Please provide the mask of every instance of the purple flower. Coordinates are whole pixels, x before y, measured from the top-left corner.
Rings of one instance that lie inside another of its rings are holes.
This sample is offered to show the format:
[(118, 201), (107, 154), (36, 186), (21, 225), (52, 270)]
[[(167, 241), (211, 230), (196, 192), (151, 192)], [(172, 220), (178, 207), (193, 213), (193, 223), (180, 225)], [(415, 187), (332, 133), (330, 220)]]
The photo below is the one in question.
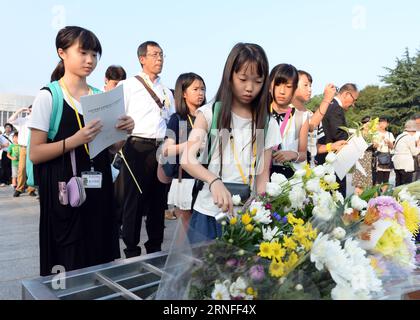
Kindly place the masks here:
[(236, 259), (232, 258), (226, 261), (226, 265), (227, 267), (231, 267), (232, 268), (236, 266), (238, 262)]
[(268, 203), (265, 205), (265, 207), (267, 210), (271, 210), (272, 208), (272, 204)]
[(261, 265), (256, 265), (252, 267), (251, 267), (249, 272), (250, 278), (254, 281), (258, 282), (263, 280), (265, 276), (264, 267)]
[(392, 197), (388, 196), (382, 196), (375, 198), (371, 199), (368, 203), (369, 207), (375, 207), (378, 211), (382, 219), (388, 218), (393, 219), (395, 219), (397, 214), (398, 223), (402, 223), (403, 222), (400, 215), (403, 211), (403, 207)]
[(279, 221), (281, 220), (281, 216), (276, 212), (275, 211), (272, 215), (274, 219), (275, 218), (278, 222)]
[(285, 216), (280, 220), (284, 223), (287, 223), (288, 221), (287, 217)]

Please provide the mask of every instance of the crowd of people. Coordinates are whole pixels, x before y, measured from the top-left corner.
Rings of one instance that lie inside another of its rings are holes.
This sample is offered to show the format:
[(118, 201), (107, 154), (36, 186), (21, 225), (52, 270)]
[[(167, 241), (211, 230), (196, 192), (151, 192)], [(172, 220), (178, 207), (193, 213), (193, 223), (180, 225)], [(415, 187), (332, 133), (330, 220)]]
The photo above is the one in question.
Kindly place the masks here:
[[(160, 80), (165, 57), (161, 45), (152, 41), (142, 43), (136, 52), (142, 71), (129, 79), (121, 66), (112, 66), (107, 70), (104, 91), (123, 85), (126, 114), (116, 120), (116, 128), (127, 133), (127, 139), (111, 146), (90, 160), (88, 144), (101, 132), (101, 121), (84, 122), (79, 98), (99, 91), (87, 84), (87, 78), (94, 70), (102, 51), (100, 41), (91, 31), (78, 27), (66, 27), (57, 34), (56, 47), (60, 62), (52, 75), (50, 84), (41, 90), (35, 99), (27, 125), (30, 130), (29, 160), (34, 164), (34, 175), (40, 198), (40, 255), (41, 275), (50, 275), (55, 266), (62, 265), (68, 271), (104, 263), (120, 258), (119, 237), (124, 241), (126, 258), (141, 255), (140, 236), (142, 221), (145, 216), (148, 241), (144, 244), (147, 254), (162, 250), (165, 222), (165, 210), (175, 206), (175, 214), (168, 219), (180, 218), (191, 243), (213, 239), (220, 235), (221, 227), (216, 218), (221, 212), (235, 212), (233, 195), (238, 195), (243, 203), (252, 194), (265, 192), (266, 185), (273, 173), (283, 174), (287, 179), (310, 162), (312, 166), (324, 163), (327, 153), (342, 150), (349, 137), (343, 126), (347, 126), (345, 112), (357, 102), (359, 91), (355, 84), (349, 82), (338, 89), (333, 83), (326, 85), (322, 102), (313, 113), (304, 106), (311, 99), (312, 75), (289, 64), (279, 64), (270, 70), (265, 50), (257, 44), (237, 43), (229, 53), (216, 97), (207, 103), (205, 79), (194, 72), (180, 74), (173, 91)], [(419, 132), (420, 118), (405, 123), (405, 131), (395, 139), (387, 130), (388, 120), (382, 116), (379, 123), (379, 137), (361, 160), (361, 166), (371, 168), (353, 174), (353, 185), (361, 190), (375, 184), (388, 182), (392, 162), (397, 176), (397, 184), (413, 181), (420, 150)], [(86, 196), (81, 204), (71, 205), (62, 200), (62, 185), (74, 177), (89, 175), (89, 171), (101, 174), (99, 186), (84, 185)], [(19, 132), (19, 159), (26, 153), (27, 135), (23, 141)], [(16, 159), (16, 149), (2, 142), (3, 153), (6, 148), (12, 159)], [(346, 179), (338, 179), (341, 194), (346, 195)], [(23, 192), (18, 181), (15, 192)]]

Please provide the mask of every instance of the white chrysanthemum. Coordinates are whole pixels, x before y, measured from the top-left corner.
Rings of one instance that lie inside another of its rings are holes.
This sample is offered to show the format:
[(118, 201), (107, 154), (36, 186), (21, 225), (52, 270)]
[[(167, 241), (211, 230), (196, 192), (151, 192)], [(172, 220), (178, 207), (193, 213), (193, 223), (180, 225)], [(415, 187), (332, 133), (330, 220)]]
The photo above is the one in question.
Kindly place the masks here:
[(417, 202), (415, 197), (409, 192), (407, 187), (406, 187), (402, 189), (398, 195), (399, 199), (402, 201), (400, 202), (406, 201), (413, 207), (417, 207)]
[(324, 181), (329, 184), (332, 184), (336, 182), (336, 176), (332, 174), (326, 174), (324, 177)]
[(300, 187), (295, 185), (289, 193), (289, 199), (291, 203), (291, 208), (296, 209), (302, 209), (304, 206), (304, 202), (306, 198), (306, 194), (304, 190)]
[(290, 186), (297, 186), (302, 187), (303, 185), (303, 181), (302, 177), (293, 177), (289, 182)]
[(241, 197), (238, 195), (233, 195), (232, 197), (233, 205), (237, 206), (241, 204)]
[(334, 202), (341, 204), (344, 204), (345, 200), (343, 196), (340, 191), (335, 191), (333, 194), (333, 198)]
[(276, 184), (281, 185), (288, 181), (288, 179), (282, 174), (277, 173), (273, 173), (271, 177), (271, 182)]
[(343, 249), (339, 241), (334, 239), (330, 240), (327, 235), (320, 233), (313, 245), (310, 258), (318, 270), (327, 269), (337, 285), (331, 293), (333, 299), (361, 299), (370, 298), (372, 293), (378, 293), (382, 291), (382, 283), (377, 277), (375, 272), (370, 263), (370, 261), (366, 256), (366, 252), (359, 247), (357, 242), (351, 239), (347, 240)]
[(211, 296), (213, 300), (231, 300), (230, 297), (229, 291), (227, 287), (223, 282), (223, 284), (218, 282), (216, 282), (215, 287), (211, 295)]
[(233, 283), (231, 285), (229, 289), (230, 295), (235, 298), (239, 297), (243, 297), (242, 298), (246, 296), (247, 283), (245, 281), (242, 277), (238, 277), (238, 279)]
[(335, 153), (331, 152), (326, 156), (325, 162), (330, 164), (336, 161), (337, 157), (337, 155)]
[(344, 239), (345, 235), (346, 235), (346, 231), (342, 228), (341, 227), (337, 227), (333, 230), (332, 235), (335, 239), (340, 240)]
[(335, 171), (334, 167), (330, 164), (328, 163), (324, 163), (323, 165), (325, 169), (326, 173), (327, 174), (331, 175), (335, 175)]
[(307, 181), (306, 185), (306, 189), (308, 192), (317, 193), (321, 192), (322, 190), (320, 184), (320, 180), (319, 178), (315, 178), (308, 181)]
[(368, 204), (366, 201), (362, 200), (359, 196), (355, 195), (353, 195), (351, 199), (351, 204), (352, 208), (358, 210), (358, 211), (362, 211), (363, 209), (367, 208)]
[(342, 285), (337, 285), (336, 287), (332, 289), (331, 294), (331, 298), (334, 300), (361, 300), (354, 292), (351, 287), (352, 286)]
[(263, 240), (269, 242), (270, 242), (274, 239), (279, 235), (279, 229), (276, 225), (273, 229), (269, 226), (265, 227), (262, 227), (263, 235)]
[(282, 192), (282, 188), (279, 184), (270, 182), (268, 182), (266, 186), (266, 193), (270, 196), (275, 197), (279, 196)]
[(318, 165), (320, 166), (316, 166), (313, 170), (314, 173), (316, 177), (323, 177), (325, 175), (326, 171), (324, 166)]
[(306, 170), (304, 169), (300, 169), (296, 171), (295, 170), (294, 177), (299, 178), (301, 178), (305, 176), (306, 174)]
[(253, 218), (255, 222), (263, 224), (270, 224), (272, 221), (271, 216), (271, 212), (265, 208), (263, 203), (254, 201), (250, 206), (249, 209), (250, 213), (255, 211), (255, 215)]
[(320, 206), (315, 206), (313, 209), (312, 214), (313, 212), (313, 216), (324, 221), (329, 221), (333, 216), (333, 211), (330, 209), (326, 207)]

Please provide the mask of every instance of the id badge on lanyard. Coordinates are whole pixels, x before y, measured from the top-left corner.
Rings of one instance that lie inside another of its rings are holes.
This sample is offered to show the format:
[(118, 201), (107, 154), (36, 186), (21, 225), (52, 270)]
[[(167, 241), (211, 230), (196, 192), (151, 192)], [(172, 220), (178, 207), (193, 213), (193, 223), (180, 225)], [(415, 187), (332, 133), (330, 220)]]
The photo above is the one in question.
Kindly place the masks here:
[(84, 187), (88, 189), (101, 189), (102, 187), (102, 173), (94, 170), (93, 166), (90, 171), (83, 172), (81, 173)]

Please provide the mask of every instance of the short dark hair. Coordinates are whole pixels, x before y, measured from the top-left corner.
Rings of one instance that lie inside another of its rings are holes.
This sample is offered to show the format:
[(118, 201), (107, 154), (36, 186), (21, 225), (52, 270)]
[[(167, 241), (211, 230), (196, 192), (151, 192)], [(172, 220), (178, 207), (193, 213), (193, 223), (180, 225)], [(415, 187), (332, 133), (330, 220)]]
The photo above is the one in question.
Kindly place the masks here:
[(14, 131), (13, 138), (15, 137), (18, 137), (19, 133), (17, 130), (15, 133)]
[(348, 83), (344, 84), (340, 89), (339, 92), (341, 94), (345, 92), (350, 91), (358, 92), (358, 88), (357, 88), (356, 84), (352, 83)]
[(112, 65), (107, 68), (105, 75), (106, 79), (110, 80), (119, 81), (126, 80), (127, 77), (126, 72), (123, 67), (116, 65)]
[(382, 117), (379, 117), (379, 122), (389, 122), (389, 121), (388, 117), (384, 116), (380, 116)]
[(14, 130), (14, 126), (10, 123), (5, 123), (4, 126), (5, 129), (8, 125), (10, 127), (12, 131)]
[(138, 58), (146, 56), (147, 52), (148, 46), (157, 47), (161, 48), (159, 44), (157, 42), (151, 41), (147, 41), (143, 43), (138, 47), (137, 54)]
[(412, 118), (413, 120), (420, 119), (420, 113), (417, 113), (413, 115)]
[(309, 79), (308, 80), (311, 84), (313, 83), (313, 79), (311, 75), (307, 72), (302, 70), (298, 70), (299, 77), (300, 76), (305, 76)]

